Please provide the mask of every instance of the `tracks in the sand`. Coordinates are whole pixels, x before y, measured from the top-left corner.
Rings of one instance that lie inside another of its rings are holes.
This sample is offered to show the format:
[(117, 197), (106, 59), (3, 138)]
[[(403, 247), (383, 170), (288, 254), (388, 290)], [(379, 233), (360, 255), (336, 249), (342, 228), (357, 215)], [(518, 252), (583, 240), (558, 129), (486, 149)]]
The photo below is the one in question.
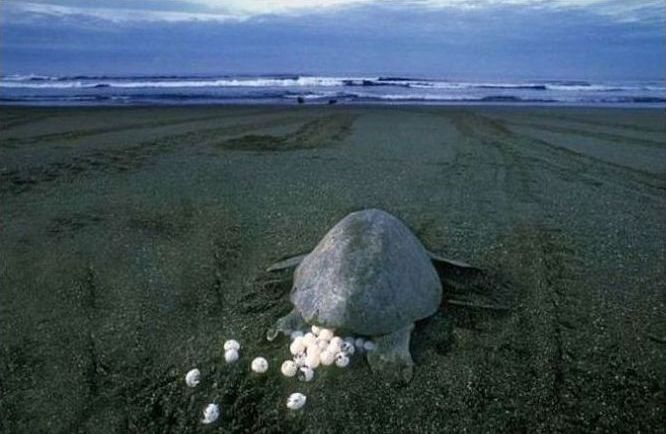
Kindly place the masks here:
[(117, 173), (138, 170), (155, 157), (183, 148), (218, 144), (221, 137), (233, 137), (250, 130), (257, 130), (303, 124), (296, 132), (286, 136), (286, 144), (290, 149), (307, 148), (341, 140), (349, 133), (354, 116), (339, 116), (316, 118), (310, 121), (304, 121), (302, 116), (280, 116), (248, 122), (240, 122), (229, 125), (205, 128), (176, 134), (123, 147), (112, 147), (87, 151), (72, 157), (67, 161), (60, 161), (44, 164), (0, 171), (0, 193), (7, 192), (14, 194), (19, 194), (45, 184), (60, 180), (71, 180), (92, 173)]
[[(666, 179), (663, 174), (657, 174), (615, 163), (524, 133), (519, 133), (511, 128), (512, 122), (508, 122), (475, 112), (462, 112), (451, 115), (451, 120), (463, 137), (473, 137), (485, 145), (492, 146), (511, 158), (514, 163), (518, 163), (513, 169), (505, 164), (501, 165), (508, 170), (531, 170), (535, 171), (546, 170), (564, 181), (579, 180), (593, 188), (609, 182), (618, 187), (628, 189), (637, 194), (646, 195), (653, 199), (661, 199), (666, 188)], [(521, 179), (536, 179), (526, 174)], [(529, 191), (529, 187), (524, 183), (524, 191)], [(662, 142), (649, 142), (655, 146)], [(613, 136), (618, 141), (624, 139)], [(574, 134), (573, 130), (567, 132)]]
[(222, 149), (244, 151), (273, 152), (280, 152), (304, 149), (312, 149), (335, 144), (344, 140), (350, 133), (357, 116), (349, 114), (335, 114), (327, 116), (318, 117), (301, 125), (297, 130), (283, 135), (263, 135), (251, 134), (222, 141), (217, 146)]
[[(122, 131), (123, 132), (156, 128), (167, 126), (171, 127), (174, 126), (214, 120), (226, 120), (235, 118), (248, 116), (247, 112), (234, 115), (228, 115), (222, 116), (219, 114), (200, 116), (191, 116), (182, 118), (136, 122), (131, 121), (127, 123), (105, 127), (81, 129), (59, 132), (32, 135), (25, 137), (3, 137), (0, 141), (1, 146), (14, 148), (32, 144), (45, 144), (62, 141), (86, 138), (99, 135), (113, 133)], [(45, 114), (43, 115), (29, 118), (25, 117), (20, 117), (12, 123), (11, 119), (1, 130), (5, 130), (32, 123), (36, 123), (50, 116)], [(264, 111), (253, 112), (252, 115), (257, 116), (274, 113), (274, 111)]]
[(548, 111), (540, 113), (536, 112), (529, 113), (526, 117), (547, 120), (554, 120), (561, 121), (578, 125), (582, 128), (591, 127), (602, 127), (606, 128), (611, 127), (617, 128), (623, 130), (641, 133), (666, 133), (666, 128), (658, 128), (645, 125), (640, 125), (640, 126), (623, 122), (616, 119), (611, 123), (594, 119), (588, 117), (576, 116), (569, 114), (559, 114)]
[(636, 144), (642, 146), (661, 149), (666, 148), (666, 142), (644, 138), (628, 136), (627, 135), (606, 133), (598, 131), (588, 130), (580, 127), (558, 126), (540, 122), (529, 122), (523, 121), (511, 120), (506, 123), (512, 126), (523, 126), (540, 130), (591, 138), (608, 142), (614, 142)]
[[(455, 184), (462, 189), (467, 185), (475, 185), (469, 190), (483, 192), (493, 192), (494, 207), (507, 210), (510, 214), (518, 217), (525, 210), (521, 208), (539, 205), (542, 201), (538, 191), (534, 188), (533, 165), (531, 159), (526, 157), (521, 150), (511, 143), (512, 133), (502, 124), (472, 111), (446, 112), (446, 117), (460, 134), (462, 141), (455, 144), (456, 155), (452, 165), (446, 170), (452, 170), (455, 176)], [(516, 204), (521, 204), (520, 209), (516, 208)]]

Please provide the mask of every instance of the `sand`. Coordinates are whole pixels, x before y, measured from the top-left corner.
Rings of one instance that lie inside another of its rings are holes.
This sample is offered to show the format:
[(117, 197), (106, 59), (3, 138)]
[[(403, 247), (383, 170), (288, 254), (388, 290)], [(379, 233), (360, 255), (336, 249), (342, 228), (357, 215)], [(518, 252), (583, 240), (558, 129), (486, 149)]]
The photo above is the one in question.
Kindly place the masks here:
[[(444, 432), (565, 432), (588, 431), (665, 432), (666, 384), (666, 131), (661, 110), (470, 107), (236, 107), (122, 108), (1, 108), (0, 124), (0, 432)], [(287, 355), (287, 340), (265, 341), (265, 330), (289, 309), (290, 272), (271, 275), (262, 271), (276, 259), (310, 250), (331, 226), (351, 210), (379, 206), (403, 219), (432, 251), (472, 263), (484, 270), (483, 278), (445, 274), (446, 296), (510, 306), (511, 311), (490, 311), (443, 304), (438, 314), (417, 324), (410, 347), (416, 364), (414, 380), (406, 386), (392, 385), (373, 375), (364, 359), (356, 356), (348, 369), (319, 369), (313, 384), (282, 378), (278, 368)], [(221, 345), (228, 337), (242, 341), (240, 362), (226, 366)], [(297, 390), (309, 396), (306, 407), (296, 414), (285, 409), (287, 395)], [(218, 401), (222, 415), (213, 427), (200, 424), (205, 404)], [(248, 364), (259, 354), (271, 363), (267, 376), (252, 375)], [(204, 380), (195, 390), (185, 387), (184, 374), (194, 366), (201, 369)]]

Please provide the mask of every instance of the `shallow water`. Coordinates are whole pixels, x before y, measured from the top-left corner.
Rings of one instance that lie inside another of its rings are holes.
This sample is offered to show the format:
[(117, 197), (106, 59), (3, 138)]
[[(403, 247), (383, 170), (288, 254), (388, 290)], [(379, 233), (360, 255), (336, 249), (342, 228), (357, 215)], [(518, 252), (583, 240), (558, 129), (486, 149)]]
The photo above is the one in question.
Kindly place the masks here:
[(82, 106), (93, 105), (191, 104), (232, 103), (259, 104), (294, 104), (298, 99), (312, 103), (327, 103), (332, 100), (337, 103), (412, 104), (460, 104), (464, 103), (493, 104), (612, 105), (665, 107), (666, 84), (663, 80), (641, 81), (631, 80), (623, 81), (539, 80), (465, 81), (434, 77), (328, 76), (290, 75), (232, 76), (199, 75), (187, 76), (64, 76), (8, 75), (0, 77), (0, 100), (6, 104), (34, 104)]

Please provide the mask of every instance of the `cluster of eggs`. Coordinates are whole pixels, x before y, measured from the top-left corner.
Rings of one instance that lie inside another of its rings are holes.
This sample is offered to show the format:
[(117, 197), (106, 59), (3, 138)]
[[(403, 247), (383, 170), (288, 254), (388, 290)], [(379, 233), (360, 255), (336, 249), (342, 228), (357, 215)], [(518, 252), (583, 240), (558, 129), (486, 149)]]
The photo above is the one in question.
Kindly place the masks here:
[(314, 370), (321, 366), (329, 366), (334, 364), (339, 367), (345, 367), (350, 363), (350, 358), (355, 352), (368, 351), (374, 350), (374, 342), (360, 338), (355, 339), (351, 337), (344, 338), (335, 335), (333, 330), (312, 326), (311, 332), (305, 333), (298, 331), (290, 332), (291, 340), (289, 350), (293, 359), (282, 362), (281, 369), (282, 374), (288, 377), (298, 376), (299, 380), (309, 382), (314, 378)]
[[(373, 341), (350, 337), (342, 338), (334, 335), (334, 330), (312, 326), (311, 332), (294, 331), (290, 333), (291, 339), (289, 350), (294, 359), (284, 361), (281, 366), (281, 373), (287, 377), (293, 377), (298, 375), (299, 380), (309, 382), (314, 378), (314, 370), (321, 366), (329, 366), (334, 364), (339, 367), (345, 367), (349, 364), (351, 356), (357, 352), (370, 351), (374, 350), (375, 346)], [(224, 343), (224, 358), (227, 363), (234, 363), (239, 359), (240, 345), (238, 341), (231, 339)], [(207, 424), (215, 422), (219, 417), (220, 412), (219, 407), (216, 403), (210, 403), (204, 409), (202, 423)], [(292, 410), (298, 410), (304, 406), (307, 398), (303, 393), (293, 393), (287, 399), (286, 406)], [(257, 357), (251, 361), (250, 367), (253, 372), (262, 374), (268, 371), (268, 361), (263, 357)], [(201, 382), (201, 372), (196, 368), (189, 371), (184, 378), (188, 387), (195, 387)]]

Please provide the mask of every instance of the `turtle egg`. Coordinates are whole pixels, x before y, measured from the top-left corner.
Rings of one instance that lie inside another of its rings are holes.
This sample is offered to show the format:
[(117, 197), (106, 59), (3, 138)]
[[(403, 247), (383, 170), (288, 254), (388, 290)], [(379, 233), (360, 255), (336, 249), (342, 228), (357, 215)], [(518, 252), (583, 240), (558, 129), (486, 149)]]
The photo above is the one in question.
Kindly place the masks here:
[(204, 409), (203, 414), (204, 418), (200, 421), (205, 424), (210, 424), (214, 422), (218, 419), (219, 415), (219, 408), (217, 404), (211, 403)]
[(320, 330), (319, 337), (324, 340), (329, 341), (333, 338), (333, 331), (329, 329), (325, 329), (323, 328)]
[(344, 342), (343, 340), (340, 350), (340, 352), (348, 356), (352, 356), (355, 352), (355, 348), (353, 344), (345, 340)]
[(365, 342), (366, 341), (362, 338), (357, 338), (356, 340), (355, 338), (354, 344), (356, 348), (356, 350), (361, 351), (363, 350), (363, 346)]
[(315, 325), (314, 324), (311, 328), (312, 333), (316, 336), (318, 336), (320, 333), (322, 329), (319, 327)]
[(292, 410), (297, 410), (301, 408), (305, 405), (306, 401), (306, 396), (300, 393), (293, 393), (288, 397), (287, 402), (287, 407)]
[(305, 352), (306, 348), (306, 346), (304, 342), (304, 338), (298, 337), (290, 344), (290, 351), (292, 355), (296, 355), (296, 354)]
[(186, 373), (185, 380), (187, 386), (192, 387), (193, 387), (197, 386), (200, 382), (201, 378), (201, 374), (199, 370), (197, 369), (193, 369)]
[(229, 349), (225, 351), (224, 356), (226, 362), (228, 363), (232, 363), (236, 362), (239, 358), (239, 354), (237, 350), (233, 349)]
[(369, 352), (374, 350), (376, 346), (375, 343), (369, 340), (368, 340), (364, 343), (363, 347), (365, 351)]
[(240, 344), (237, 340), (231, 339), (232, 340), (227, 340), (224, 344), (224, 350), (226, 351), (232, 349), (237, 351), (240, 350)]
[(312, 353), (314, 354), (315, 353), (319, 354), (322, 351), (316, 342), (307, 346), (306, 352), (309, 354)]
[(252, 361), (251, 366), (252, 371), (253, 371), (257, 373), (264, 373), (267, 371), (268, 367), (268, 363), (266, 359), (262, 357), (257, 357)]
[(298, 378), (299, 380), (305, 382), (311, 382), (314, 376), (314, 371), (311, 367), (307, 366), (303, 366), (299, 368), (298, 374)]
[(281, 370), (282, 374), (288, 377), (292, 377), (296, 375), (298, 368), (297, 364), (293, 361), (291, 360), (287, 360), (282, 363)]
[(316, 337), (315, 336), (314, 334), (310, 333), (306, 333), (303, 337), (303, 341), (306, 346), (310, 345), (315, 342)]
[(318, 337), (315, 343), (320, 350), (322, 351), (326, 349), (329, 345), (329, 342)]
[(292, 340), (295, 340), (296, 338), (304, 336), (304, 334), (302, 331), (298, 330), (291, 332), (290, 336)]
[(330, 341), (329, 346), (339, 349), (341, 346), (343, 341), (340, 337), (336, 336), (334, 336)]
[(300, 353), (298, 353), (294, 355), (293, 359), (296, 364), (296, 365), (300, 367), (305, 365), (306, 361), (306, 356), (304, 352)]
[(335, 355), (336, 354), (329, 351), (325, 351), (320, 354), (320, 363), (325, 366), (328, 366), (332, 364), (335, 360), (336, 359)]
[(314, 369), (318, 367), (320, 363), (320, 352), (316, 351), (318, 352), (308, 352), (306, 357), (305, 364), (311, 368)]
[(349, 363), (350, 362), (349, 358), (346, 354), (342, 353), (337, 353), (335, 362), (338, 367), (346, 367)]

